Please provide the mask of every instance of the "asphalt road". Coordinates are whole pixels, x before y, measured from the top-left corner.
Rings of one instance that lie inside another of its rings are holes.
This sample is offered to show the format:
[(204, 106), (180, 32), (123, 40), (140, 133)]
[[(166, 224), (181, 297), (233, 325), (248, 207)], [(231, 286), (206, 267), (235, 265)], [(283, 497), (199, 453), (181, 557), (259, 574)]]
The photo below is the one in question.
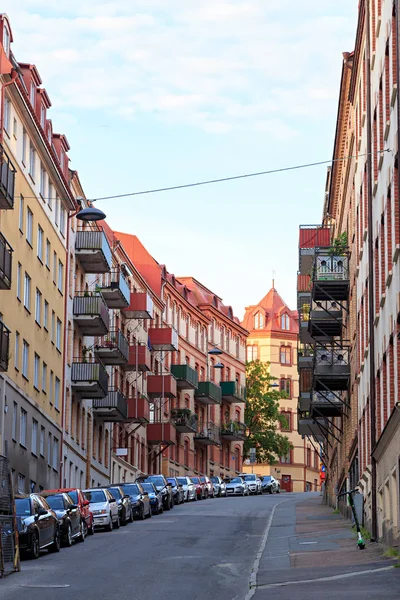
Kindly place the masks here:
[[(400, 580), (400, 569), (371, 575), (372, 589), (368, 583), (368, 576), (364, 574), (361, 582), (355, 578), (330, 583), (325, 581), (298, 584), (291, 582), (288, 587), (272, 587), (280, 560), (285, 560), (274, 536), (274, 523), (282, 519), (285, 525), (293, 527), (295, 505), (310, 494), (283, 494), (244, 498), (213, 499), (177, 506), (171, 511), (142, 522), (135, 522), (112, 532), (98, 532), (83, 543), (64, 549), (58, 554), (48, 554), (45, 550), (38, 561), (23, 560), (21, 573), (12, 575), (0, 581), (0, 600), (68, 600), (81, 597), (87, 600), (130, 600), (134, 598), (172, 600), (261, 600), (265, 598), (321, 600), (346, 598), (350, 600), (383, 599), (399, 598)], [(391, 588), (382, 584), (392, 578), (396, 595), (391, 596)], [(253, 573), (253, 579), (261, 587), (248, 588)], [(277, 581), (281, 581), (287, 571), (282, 570)], [(383, 595), (370, 595), (374, 589)]]

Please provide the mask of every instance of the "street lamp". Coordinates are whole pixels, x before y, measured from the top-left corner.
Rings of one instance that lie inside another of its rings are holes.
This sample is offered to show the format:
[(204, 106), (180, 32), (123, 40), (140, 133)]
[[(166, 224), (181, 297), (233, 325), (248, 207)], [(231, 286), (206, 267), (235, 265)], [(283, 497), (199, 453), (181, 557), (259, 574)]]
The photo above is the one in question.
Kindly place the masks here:
[(213, 366), (214, 369), (223, 369), (224, 367), (223, 363), (219, 362), (214, 365)]
[(218, 355), (222, 355), (223, 353), (223, 351), (219, 348), (215, 347), (211, 350), (207, 352), (209, 353), (207, 354), (215, 356)]
[(76, 215), (76, 219), (86, 222), (91, 221), (98, 221), (103, 220), (107, 217), (104, 212), (92, 206), (86, 208), (79, 211)]

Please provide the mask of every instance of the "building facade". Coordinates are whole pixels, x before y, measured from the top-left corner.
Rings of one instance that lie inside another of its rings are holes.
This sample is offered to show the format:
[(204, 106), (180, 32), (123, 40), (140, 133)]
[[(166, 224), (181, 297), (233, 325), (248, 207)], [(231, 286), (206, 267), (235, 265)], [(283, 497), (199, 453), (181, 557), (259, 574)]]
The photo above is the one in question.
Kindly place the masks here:
[(279, 400), (280, 410), (287, 420), (287, 427), (281, 427), (282, 434), (287, 436), (293, 447), (287, 456), (279, 457), (279, 463), (272, 465), (267, 464), (245, 465), (245, 472), (255, 471), (261, 475), (272, 475), (280, 481), (282, 488), (289, 492), (315, 491), (320, 489), (319, 469), (320, 465), (318, 445), (302, 438), (297, 431), (297, 407), (298, 385), (297, 360), (298, 312), (290, 310), (273, 285), (267, 294), (258, 304), (247, 307), (242, 325), (250, 332), (247, 342), (247, 361), (258, 360), (269, 365), (270, 373), (275, 379), (280, 391), (285, 392), (286, 397)]

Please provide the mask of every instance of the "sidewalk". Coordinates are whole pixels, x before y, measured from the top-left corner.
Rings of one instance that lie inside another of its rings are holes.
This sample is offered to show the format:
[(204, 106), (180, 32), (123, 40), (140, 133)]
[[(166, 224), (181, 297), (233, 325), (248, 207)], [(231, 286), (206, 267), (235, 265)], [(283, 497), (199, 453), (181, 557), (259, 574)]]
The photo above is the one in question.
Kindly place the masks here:
[[(367, 542), (364, 550), (357, 550), (355, 531), (349, 522), (333, 512), (332, 508), (321, 505), (322, 497), (314, 494), (300, 501), (298, 496), (277, 506), (264, 552), (261, 558), (257, 579), (256, 600), (264, 598), (273, 591), (279, 594), (279, 600), (296, 597), (297, 600), (304, 598), (345, 599), (367, 598), (373, 600), (380, 598), (393, 599), (400, 597), (400, 569), (391, 568), (399, 561), (383, 557), (384, 549), (380, 544)], [(372, 579), (374, 585), (378, 587), (372, 596), (371, 582), (367, 579)], [(366, 586), (365, 592), (360, 591)]]

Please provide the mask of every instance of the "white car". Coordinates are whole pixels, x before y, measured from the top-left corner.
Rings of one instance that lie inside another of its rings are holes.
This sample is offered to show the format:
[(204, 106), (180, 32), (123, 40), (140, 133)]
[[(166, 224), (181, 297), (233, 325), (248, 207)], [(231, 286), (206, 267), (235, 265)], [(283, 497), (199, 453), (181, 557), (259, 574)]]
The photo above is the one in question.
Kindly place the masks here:
[(196, 487), (195, 485), (189, 477), (178, 477), (176, 478), (178, 482), (182, 487), (184, 492), (184, 500), (187, 502), (191, 500), (197, 500)]
[(249, 474), (243, 473), (243, 474), (239, 475), (246, 481), (249, 488), (251, 494), (257, 495), (262, 494), (262, 486), (261, 481), (257, 475), (253, 474)]
[(241, 496), (250, 495), (249, 487), (246, 481), (241, 477), (234, 477), (226, 484), (227, 496), (235, 496), (239, 495)]
[(95, 528), (101, 527), (104, 528), (108, 531), (112, 531), (113, 528), (119, 529), (120, 524), (120, 520), (118, 506), (117, 502), (108, 489), (102, 488), (94, 488), (92, 489), (84, 490), (84, 494), (90, 504), (90, 508), (93, 514)]

